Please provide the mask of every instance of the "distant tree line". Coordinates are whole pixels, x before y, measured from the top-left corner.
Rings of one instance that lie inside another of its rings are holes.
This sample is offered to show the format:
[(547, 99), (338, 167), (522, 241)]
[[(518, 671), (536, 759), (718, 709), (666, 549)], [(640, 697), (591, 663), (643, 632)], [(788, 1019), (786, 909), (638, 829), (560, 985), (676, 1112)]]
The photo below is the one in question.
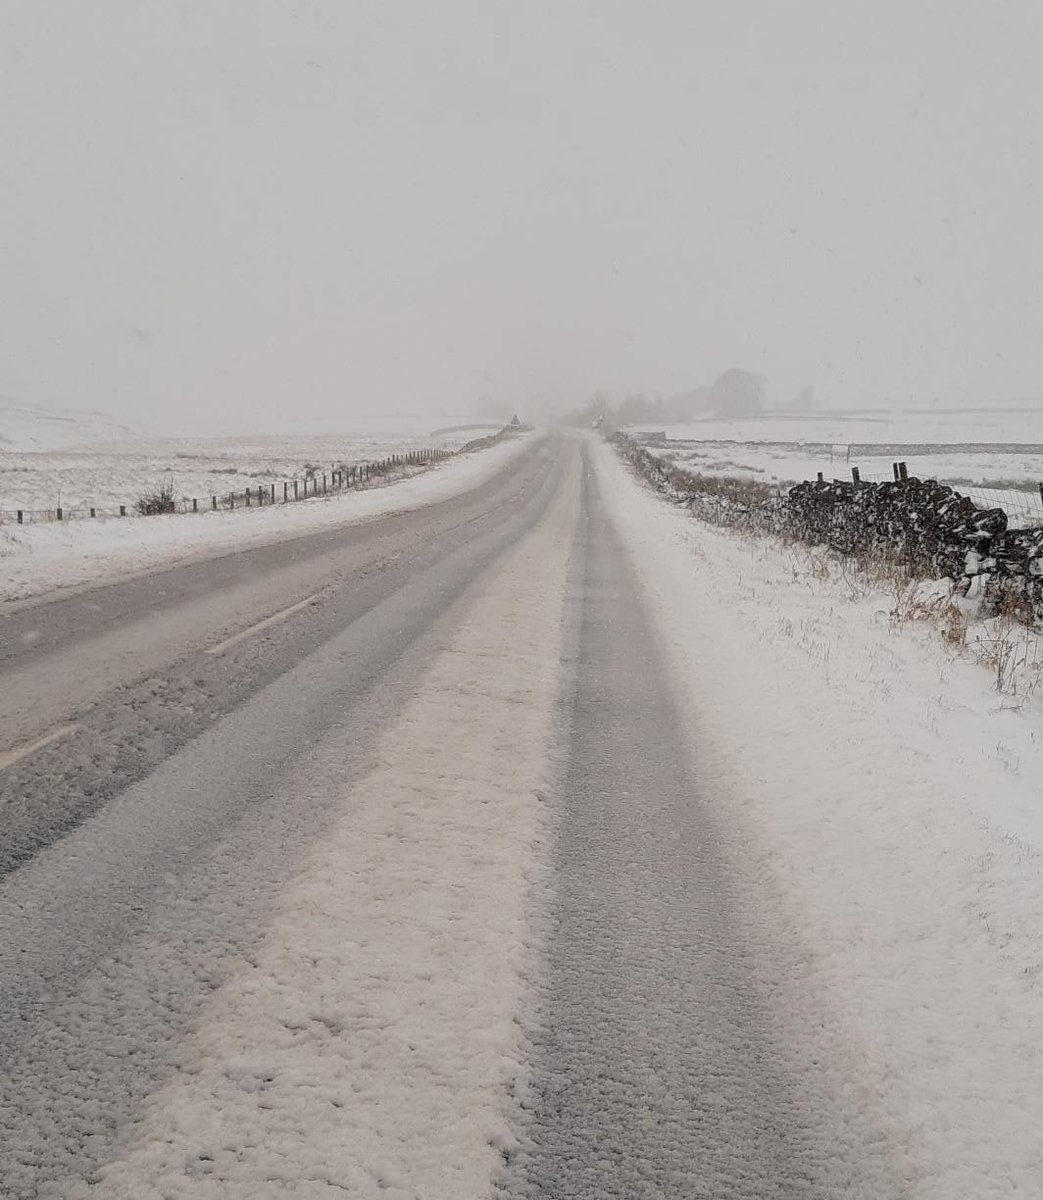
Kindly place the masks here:
[[(587, 404), (569, 414), (567, 420), (575, 425), (588, 426), (603, 416), (613, 426), (636, 425), (660, 426), (712, 417), (730, 419), (753, 416), (763, 411), (765, 404), (765, 378), (760, 374), (741, 368), (733, 367), (725, 371), (713, 382), (673, 396), (650, 398), (643, 394), (634, 394), (614, 403), (603, 393), (595, 393)], [(812, 387), (804, 387), (784, 409), (788, 411), (811, 411), (819, 407)]]

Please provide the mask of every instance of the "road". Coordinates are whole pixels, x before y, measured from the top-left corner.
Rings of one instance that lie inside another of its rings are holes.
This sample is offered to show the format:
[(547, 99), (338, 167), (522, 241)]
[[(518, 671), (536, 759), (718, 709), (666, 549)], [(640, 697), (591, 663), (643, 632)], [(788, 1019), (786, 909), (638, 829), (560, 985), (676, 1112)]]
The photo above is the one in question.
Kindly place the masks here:
[(443, 503), (25, 607), (0, 618), (0, 668), (4, 676), (0, 784), (0, 1170), (4, 1195), (145, 1197), (306, 1195), (619, 1197), (768, 1197), (893, 1194), (860, 1174), (859, 1157), (808, 1085), (766, 1004), (764, 953), (743, 943), (726, 844), (666, 679), (664, 654), (629, 557), (599, 503), (598, 484), (575, 438), (542, 440), (483, 487)]

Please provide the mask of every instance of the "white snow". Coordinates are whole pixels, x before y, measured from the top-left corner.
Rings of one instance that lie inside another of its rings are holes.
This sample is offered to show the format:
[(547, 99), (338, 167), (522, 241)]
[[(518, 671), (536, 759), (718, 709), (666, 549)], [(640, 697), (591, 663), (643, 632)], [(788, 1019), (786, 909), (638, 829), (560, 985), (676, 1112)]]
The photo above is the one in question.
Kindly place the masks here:
[(1043, 1194), (1043, 1050), (1043, 889), (1040, 885), (1043, 843), (1043, 709), (1027, 663), (1018, 698), (995, 692), (992, 675), (961, 651), (946, 648), (934, 623), (891, 619), (898, 599), (815, 556), (768, 539), (742, 539), (700, 524), (638, 484), (605, 445), (594, 450), (607, 506), (629, 546), (667, 644), (697, 760), (718, 771), (719, 803), (759, 885), (749, 898), (751, 919), (788, 929), (799, 967), (795, 981), (777, 980), (778, 1001), (806, 1031), (806, 1053), (813, 1056), (825, 1037), (846, 1047), (846, 1064), (832, 1067), (837, 1101), (870, 1108), (890, 1140), (889, 1151), (918, 1200)]
[[(341, 797), (341, 818), (282, 900), (260, 949), (211, 999), (195, 1036), (181, 1049), (179, 1073), (152, 1095), (123, 1152), (91, 1185), (73, 1181), (62, 1196), (136, 1200), (253, 1200), (286, 1195), (476, 1200), (489, 1195), (511, 1141), (512, 1090), (525, 1083), (523, 1024), (527, 979), (540, 965), (529, 909), (543, 883), (548, 817), (542, 801), (558, 686), (567, 562), (578, 509), (578, 485), (559, 496), (551, 513), (468, 602), (469, 611), (377, 752), (375, 769)], [(337, 789), (342, 744), (336, 738), (310, 752), (293, 794)]]
[[(802, 441), (835, 445), (894, 442), (937, 444), (968, 443), (1043, 443), (1043, 407), (1014, 409), (994, 408), (931, 411), (900, 409), (890, 409), (786, 413), (768, 410), (758, 416), (732, 419), (720, 418), (666, 424), (665, 431), (669, 437), (725, 441), (753, 442), (764, 441), (798, 443)], [(663, 430), (664, 424), (650, 421), (633, 428)]]
[(15, 451), (54, 451), (77, 445), (85, 445), (130, 436), (133, 431), (105, 413), (92, 411), (47, 409), (27, 404), (20, 404), (7, 397), (0, 396), (0, 452)]
[(266, 542), (417, 507), (457, 495), (481, 484), (508, 463), (533, 437), (523, 433), (490, 448), (446, 460), (411, 477), (362, 490), (290, 504), (267, 507), (155, 517), (113, 518), (21, 526), (9, 524), (0, 525), (0, 601), (16, 601), (65, 588), (88, 585)]

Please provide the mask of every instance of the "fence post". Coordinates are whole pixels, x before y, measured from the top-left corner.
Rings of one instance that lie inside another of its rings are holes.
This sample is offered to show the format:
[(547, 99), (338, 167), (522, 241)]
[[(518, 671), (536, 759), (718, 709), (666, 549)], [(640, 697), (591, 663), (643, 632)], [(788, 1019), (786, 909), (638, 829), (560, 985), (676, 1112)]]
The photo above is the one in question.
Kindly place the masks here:
[(89, 511), (91, 518), (96, 518), (96, 508), (92, 506)]
[(198, 513), (198, 499), (193, 497), (192, 504), (192, 509), (193, 513)]
[(1039, 489), (1041, 501), (1043, 504), (1043, 481), (1039, 485)]
[(858, 467), (852, 467), (851, 470), (853, 483), (857, 485), (860, 483), (860, 472)]
[(212, 510), (216, 512), (218, 507), (217, 499), (217, 495), (212, 495)]
[[(24, 510), (17, 510), (17, 523), (20, 525), (24, 524)], [(1041, 490), (1043, 490), (1043, 485), (1041, 485)]]
[(56, 510), (56, 517), (58, 522), (61, 522), (63, 519), (63, 509), (60, 505)]
[(892, 466), (893, 472), (893, 476), (895, 482), (899, 481), (900, 477), (899, 466), (898, 462), (893, 462)]
[(322, 480), (323, 478), (323, 494), (324, 496), (328, 494), (327, 487), (327, 474), (323, 472)]
[(122, 503), (119, 507), (119, 513), (120, 517), (126, 517), (126, 505)]
[(817, 474), (817, 482), (822, 483), (824, 482), (824, 473), (820, 470)]
[(251, 490), (248, 486), (245, 490), (245, 503), (248, 508), (251, 504)]
[(299, 499), (299, 485), (297, 480), (293, 480), (294, 498), (295, 501)]
[(907, 464), (904, 462), (898, 462), (899, 476), (899, 481), (907, 481), (908, 477)]
[(234, 492), (229, 494), (229, 506), (230, 510), (234, 510), (235, 495)]
[(284, 504), (288, 502), (288, 482), (284, 481), (283, 486), (283, 500)]

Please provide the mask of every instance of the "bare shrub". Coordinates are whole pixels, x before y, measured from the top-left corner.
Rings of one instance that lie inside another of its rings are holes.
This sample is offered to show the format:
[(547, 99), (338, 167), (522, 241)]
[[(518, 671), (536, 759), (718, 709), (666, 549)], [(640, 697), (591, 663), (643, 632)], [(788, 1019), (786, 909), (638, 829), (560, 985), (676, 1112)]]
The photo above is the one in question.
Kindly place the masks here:
[(999, 693), (1018, 698), (1023, 703), (1035, 692), (1043, 678), (1043, 643), (1037, 634), (1009, 613), (1002, 614), (985, 622), (983, 631), (975, 637), (972, 649), (976, 660), (994, 673), (994, 689)]
[(943, 641), (955, 649), (961, 649), (966, 646), (968, 633), (966, 616), (960, 608), (950, 600), (942, 612), (940, 618), (940, 630)]
[(176, 501), (172, 476), (158, 486), (155, 490), (144, 493), (139, 497), (134, 506), (139, 515), (146, 516), (169, 514), (176, 511)]

